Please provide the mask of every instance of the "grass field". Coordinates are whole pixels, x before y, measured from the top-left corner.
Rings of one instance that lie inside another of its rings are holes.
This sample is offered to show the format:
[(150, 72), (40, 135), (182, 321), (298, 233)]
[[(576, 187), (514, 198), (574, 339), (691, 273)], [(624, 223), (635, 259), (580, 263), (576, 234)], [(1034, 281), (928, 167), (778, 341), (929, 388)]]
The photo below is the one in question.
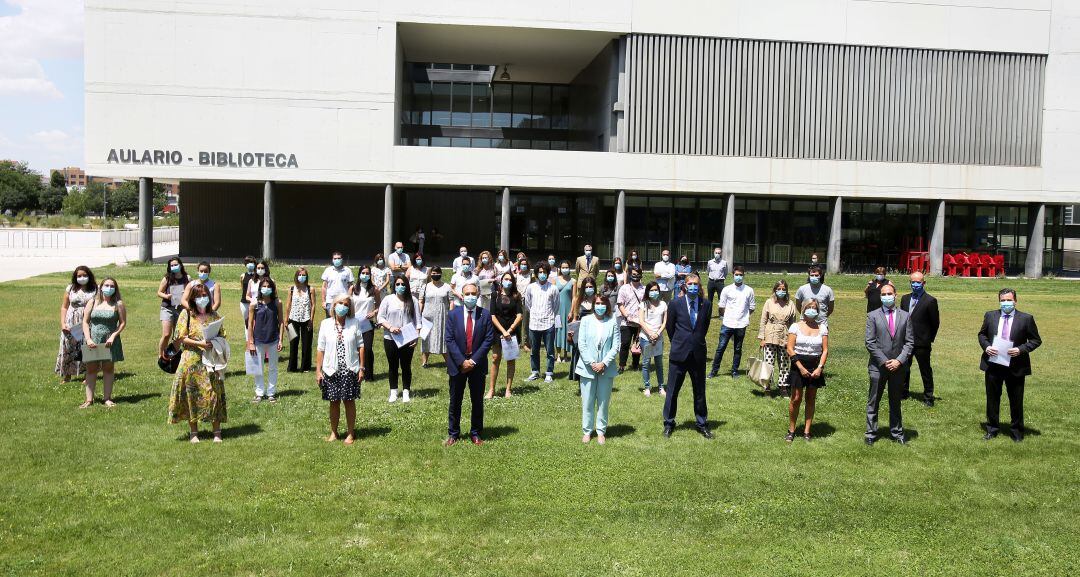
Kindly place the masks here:
[[(867, 388), (862, 277), (828, 277), (839, 293), (838, 310), (830, 319), (829, 386), (819, 394), (814, 441), (785, 444), (787, 400), (759, 396), (746, 378), (708, 381), (710, 420), (717, 438), (708, 442), (693, 431), (690, 386), (681, 393), (680, 427), (669, 441), (661, 437), (661, 397), (640, 394), (640, 374), (628, 370), (616, 380), (607, 446), (580, 444), (580, 403), (561, 363), (553, 385), (519, 383), (513, 399), (494, 399), (486, 404), (487, 445), (445, 447), (447, 400), (445, 369), (415, 369), (414, 403), (388, 405), (381, 346), (376, 348), (377, 383), (365, 386), (359, 408), (360, 439), (354, 447), (327, 443), (326, 409), (311, 374), (281, 374), (279, 404), (251, 405), (252, 381), (235, 362), (226, 381), (230, 411), (223, 445), (186, 443), (186, 426), (165, 424), (169, 379), (154, 363), (158, 333), (156, 288), (163, 266), (98, 269), (97, 277), (117, 276), (129, 314), (114, 408), (76, 409), (83, 396), (80, 383), (60, 384), (52, 372), (57, 346), (58, 304), (68, 274), (0, 284), (0, 575), (671, 575), (1070, 575), (1079, 570), (1080, 402), (1068, 360), (1080, 303), (1071, 282), (931, 279), (927, 288), (942, 301), (942, 328), (935, 351), (938, 403), (932, 410), (912, 399), (903, 405), (910, 446), (881, 442), (869, 449), (861, 441)], [(1026, 397), (1027, 441), (983, 440), (984, 395), (976, 334), (984, 311), (996, 307), (996, 290), (1005, 284), (1018, 288), (1020, 309), (1035, 314), (1045, 343), (1035, 352)], [(225, 282), (225, 313), (235, 352), (239, 344), (237, 267), (218, 267), (214, 277)], [(750, 274), (760, 302), (777, 277)], [(720, 323), (714, 321), (709, 350), (715, 345)]]

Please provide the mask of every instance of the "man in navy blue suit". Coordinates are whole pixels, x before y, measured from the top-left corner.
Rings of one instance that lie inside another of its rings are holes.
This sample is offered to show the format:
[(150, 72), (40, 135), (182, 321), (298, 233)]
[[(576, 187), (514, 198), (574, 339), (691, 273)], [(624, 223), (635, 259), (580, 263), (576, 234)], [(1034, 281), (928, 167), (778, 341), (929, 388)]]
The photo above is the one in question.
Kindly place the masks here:
[(710, 321), (711, 303), (701, 295), (700, 280), (696, 274), (690, 274), (685, 281), (685, 296), (678, 297), (669, 302), (666, 329), (670, 342), (669, 365), (669, 386), (663, 411), (664, 424), (663, 435), (669, 438), (674, 429), (678, 395), (685, 378), (689, 374), (692, 385), (696, 426), (701, 435), (707, 439), (713, 439), (713, 434), (707, 424), (707, 408), (705, 392), (705, 364), (707, 360), (706, 341)]
[(450, 395), (448, 437), (443, 445), (450, 446), (456, 444), (460, 435), (461, 406), (466, 385), (469, 389), (472, 408), (470, 438), (474, 445), (484, 444), (481, 435), (483, 428), (483, 399), (485, 382), (488, 366), (487, 354), (493, 341), (494, 329), (489, 311), (477, 306), (479, 288), (472, 283), (462, 288), (464, 307), (455, 307), (448, 315), (445, 331), (449, 359), (447, 370), (449, 375)]

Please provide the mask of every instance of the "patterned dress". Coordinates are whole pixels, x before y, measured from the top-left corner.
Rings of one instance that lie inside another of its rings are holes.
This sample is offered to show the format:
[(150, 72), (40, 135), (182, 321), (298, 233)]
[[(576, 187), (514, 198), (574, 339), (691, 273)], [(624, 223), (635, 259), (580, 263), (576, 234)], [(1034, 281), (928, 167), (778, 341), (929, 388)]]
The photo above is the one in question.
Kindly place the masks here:
[[(220, 421), (227, 422), (226, 398), (223, 377), (224, 371), (211, 371), (202, 363), (202, 349), (189, 349), (185, 347), (170, 392), (168, 422), (175, 423), (186, 421), (190, 423)], [(185, 335), (194, 340), (203, 339), (203, 323), (187, 314), (181, 314), (177, 324), (177, 336)], [(207, 323), (220, 319), (220, 315), (212, 311), (207, 316)], [(226, 337), (224, 326), (218, 336)]]
[(76, 290), (70, 284), (67, 288), (69, 303), (66, 320), (67, 324), (71, 327), (74, 334), (65, 334), (62, 330), (60, 336), (60, 344), (55, 367), (55, 373), (62, 376), (75, 376), (85, 371), (81, 361), (81, 350), (82, 338), (76, 338), (81, 332), (81, 325), (86, 304), (96, 296), (96, 292), (87, 292), (80, 290)]
[(428, 283), (424, 290), (424, 306), (422, 316), (431, 322), (433, 326), (427, 338), (423, 340), (421, 344), (423, 353), (443, 354), (447, 352), (445, 341), (445, 324), (449, 309), (451, 289), (449, 284), (445, 283), (438, 287), (433, 283)]
[(337, 364), (336, 370), (333, 375), (325, 376), (320, 383), (322, 394), (322, 399), (326, 401), (352, 401), (358, 398), (360, 393), (358, 373), (348, 369), (346, 357), (347, 353), (344, 340), (342, 336), (342, 327), (338, 325), (337, 330), (336, 352)]
[[(88, 320), (91, 340), (100, 347), (104, 345), (108, 338), (118, 327), (120, 318), (119, 311), (114, 307), (105, 310), (99, 306), (94, 307)], [(123, 361), (124, 357), (121, 337), (117, 335), (110, 349), (113, 363)]]

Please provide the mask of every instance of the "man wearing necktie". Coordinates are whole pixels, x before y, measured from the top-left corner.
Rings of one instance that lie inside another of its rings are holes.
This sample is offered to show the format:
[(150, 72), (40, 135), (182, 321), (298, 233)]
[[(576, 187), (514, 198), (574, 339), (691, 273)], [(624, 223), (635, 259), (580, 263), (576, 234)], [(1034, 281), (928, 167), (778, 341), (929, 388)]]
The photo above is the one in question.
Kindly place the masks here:
[(468, 385), (472, 408), (470, 438), (473, 444), (480, 446), (483, 442), (481, 436), (483, 429), (483, 400), (485, 381), (488, 366), (487, 355), (494, 338), (494, 328), (489, 311), (477, 305), (479, 292), (477, 285), (469, 284), (462, 288), (464, 306), (455, 308), (449, 312), (445, 328), (446, 346), (449, 358), (447, 365), (450, 388), (450, 399), (448, 419), (448, 437), (444, 444), (449, 447), (457, 443), (460, 433), (460, 417), (464, 391)]
[[(1017, 442), (1022, 441), (1024, 432), (1023, 403), (1024, 388), (1026, 376), (1031, 374), (1030, 353), (1041, 345), (1041, 339), (1033, 316), (1016, 310), (1016, 292), (1007, 288), (999, 291), (999, 309), (985, 312), (983, 324), (978, 334), (979, 343), (983, 350), (980, 367), (984, 374), (986, 397), (986, 412), (987, 424), (984, 439), (991, 440), (998, 434), (1000, 402), (1003, 383), (1006, 388), (1010, 406), (1011, 428), (1011, 438)], [(994, 337), (1013, 343), (1007, 351), (1009, 362), (1008, 366), (992, 361), (1000, 353), (994, 346)]]
[(669, 438), (674, 430), (678, 396), (685, 377), (689, 375), (692, 385), (696, 427), (705, 439), (713, 439), (713, 434), (707, 424), (707, 407), (705, 393), (705, 364), (707, 360), (706, 341), (711, 315), (711, 303), (702, 296), (699, 276), (692, 273), (686, 278), (685, 287), (686, 294), (675, 298), (669, 303), (666, 328), (670, 342), (669, 365), (669, 389), (663, 409), (664, 436)]
[(901, 445), (906, 443), (902, 422), (901, 395), (909, 360), (914, 349), (914, 337), (909, 313), (896, 307), (895, 287), (885, 284), (881, 289), (882, 307), (867, 314), (865, 342), (869, 354), (868, 371), (870, 383), (866, 415), (865, 443), (871, 446), (877, 439), (878, 411), (882, 395), (887, 387), (889, 402), (890, 437)]
[(575, 275), (579, 281), (587, 276), (597, 278), (599, 274), (599, 259), (593, 255), (593, 248), (591, 244), (586, 244), (583, 248), (584, 255), (577, 257), (575, 265)]

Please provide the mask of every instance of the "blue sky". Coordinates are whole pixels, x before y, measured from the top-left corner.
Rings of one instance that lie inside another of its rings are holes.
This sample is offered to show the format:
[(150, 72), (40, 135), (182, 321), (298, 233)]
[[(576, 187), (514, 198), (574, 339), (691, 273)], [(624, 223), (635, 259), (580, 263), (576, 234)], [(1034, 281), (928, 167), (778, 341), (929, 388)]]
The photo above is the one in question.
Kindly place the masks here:
[(83, 0), (0, 0), (0, 159), (11, 159), (28, 162), (32, 168), (46, 174), (50, 169), (68, 166), (84, 166), (83, 133), (84, 119), (83, 50)]

